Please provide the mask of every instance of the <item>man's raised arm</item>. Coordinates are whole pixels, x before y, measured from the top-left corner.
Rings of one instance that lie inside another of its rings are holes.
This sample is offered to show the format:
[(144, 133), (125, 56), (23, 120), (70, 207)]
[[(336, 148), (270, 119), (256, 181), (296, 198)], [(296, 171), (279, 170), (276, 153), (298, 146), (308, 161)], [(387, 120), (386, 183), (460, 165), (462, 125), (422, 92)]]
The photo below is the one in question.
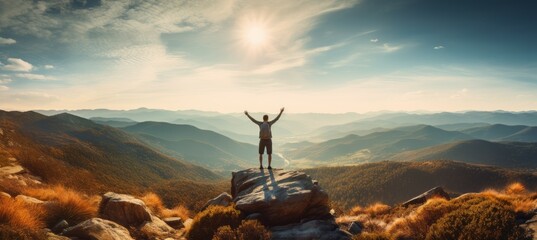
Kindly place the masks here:
[(253, 122), (258, 125), (262, 123), (261, 122), (256, 120), (252, 117), (249, 115), (247, 111), (244, 111), (245, 115)]
[(275, 123), (277, 121), (278, 121), (282, 114), (284, 110), (284, 108), (282, 108), (281, 107), (280, 112), (276, 118), (271, 121), (269, 121), (269, 125), (270, 123), (271, 125)]

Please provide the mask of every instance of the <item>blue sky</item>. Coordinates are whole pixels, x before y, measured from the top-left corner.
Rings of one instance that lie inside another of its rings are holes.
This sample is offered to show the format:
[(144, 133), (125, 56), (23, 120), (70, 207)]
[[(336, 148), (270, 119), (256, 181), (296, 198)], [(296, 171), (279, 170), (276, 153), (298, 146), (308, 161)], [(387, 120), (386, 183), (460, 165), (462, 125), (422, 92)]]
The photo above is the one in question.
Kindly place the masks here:
[(389, 0), (265, 1), (136, 1), (130, 0), (108, 1), (34, 1), (0, 0), (0, 108), (9, 110), (98, 108), (127, 109), (142, 107), (170, 109), (196, 109), (226, 112), (278, 110), (282, 105), (293, 112), (363, 112), (384, 110), (407, 111), (512, 110), (537, 110), (537, 5), (536, 1), (456, 0)]

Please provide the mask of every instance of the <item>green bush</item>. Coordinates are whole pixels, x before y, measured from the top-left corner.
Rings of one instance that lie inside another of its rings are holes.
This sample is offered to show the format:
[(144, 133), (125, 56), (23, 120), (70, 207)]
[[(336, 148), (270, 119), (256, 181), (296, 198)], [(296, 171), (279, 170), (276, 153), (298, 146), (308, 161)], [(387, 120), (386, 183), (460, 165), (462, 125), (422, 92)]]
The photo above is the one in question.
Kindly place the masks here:
[(459, 208), (445, 215), (432, 225), (425, 239), (435, 240), (438, 239), (472, 239), (476, 240), (483, 239), (527, 239), (523, 229), (516, 225), (515, 214), (511, 205), (507, 202), (493, 198), (483, 197), (477, 197), (462, 203)]
[(193, 220), (191, 227), (188, 233), (187, 238), (193, 240), (203, 240), (212, 239), (218, 228), (228, 225), (233, 229), (238, 227), (241, 221), (240, 211), (235, 209), (233, 206), (224, 207), (220, 206), (210, 206), (205, 210), (196, 215)]

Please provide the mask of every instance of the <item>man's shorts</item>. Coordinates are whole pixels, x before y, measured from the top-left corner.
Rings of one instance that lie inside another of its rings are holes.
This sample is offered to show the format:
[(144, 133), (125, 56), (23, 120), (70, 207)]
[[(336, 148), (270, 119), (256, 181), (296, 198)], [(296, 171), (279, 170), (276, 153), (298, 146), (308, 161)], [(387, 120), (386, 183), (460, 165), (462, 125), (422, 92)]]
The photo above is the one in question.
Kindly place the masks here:
[(271, 139), (260, 139), (259, 146), (259, 154), (264, 154), (265, 146), (267, 150), (267, 154), (272, 154), (272, 143)]

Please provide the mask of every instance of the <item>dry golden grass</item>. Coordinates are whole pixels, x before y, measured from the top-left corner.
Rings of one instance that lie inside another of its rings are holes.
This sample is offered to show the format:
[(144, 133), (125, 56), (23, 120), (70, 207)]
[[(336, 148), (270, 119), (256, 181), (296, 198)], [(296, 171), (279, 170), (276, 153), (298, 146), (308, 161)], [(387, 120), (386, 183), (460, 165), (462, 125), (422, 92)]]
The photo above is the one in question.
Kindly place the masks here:
[(152, 192), (148, 192), (150, 193), (146, 193), (144, 196), (140, 197), (140, 198), (152, 212), (154, 214), (158, 216), (161, 216), (163, 209), (165, 208), (161, 199), (158, 195)]
[(51, 227), (63, 220), (66, 220), (71, 225), (76, 224), (93, 217), (97, 216), (98, 205), (100, 198), (96, 196), (87, 196), (74, 190), (69, 189), (62, 186), (52, 186), (54, 187), (32, 188), (26, 189), (22, 192), (26, 195), (31, 196), (46, 201), (51, 201), (45, 207), (46, 215), (45, 219), (47, 226)]
[(156, 193), (149, 192), (140, 198), (150, 209), (155, 215), (162, 218), (173, 217), (179, 217), (184, 220), (188, 219), (190, 216), (190, 211), (185, 207), (181, 205), (178, 205), (171, 209), (166, 208), (163, 203), (160, 197)]
[(163, 209), (162, 213), (162, 217), (164, 218), (169, 217), (180, 217), (183, 221), (189, 218), (190, 218), (191, 214), (189, 210), (185, 207), (181, 205), (179, 205), (171, 209)]
[(516, 195), (525, 194), (526, 193), (526, 189), (524, 185), (520, 183), (516, 182), (506, 187), (505, 192), (508, 194), (512, 195)]
[(373, 217), (386, 214), (390, 212), (391, 207), (385, 204), (379, 203), (375, 203), (364, 208), (360, 206), (356, 206), (352, 208), (349, 214), (353, 216), (356, 216), (362, 214), (367, 214)]
[(35, 204), (29, 204), (22, 201), (17, 200), (9, 198), (2, 198), (0, 201), (0, 225), (6, 225), (11, 228), (15, 229), (37, 231), (41, 229), (45, 226), (43, 220), (44, 213), (44, 209), (40, 206)]

